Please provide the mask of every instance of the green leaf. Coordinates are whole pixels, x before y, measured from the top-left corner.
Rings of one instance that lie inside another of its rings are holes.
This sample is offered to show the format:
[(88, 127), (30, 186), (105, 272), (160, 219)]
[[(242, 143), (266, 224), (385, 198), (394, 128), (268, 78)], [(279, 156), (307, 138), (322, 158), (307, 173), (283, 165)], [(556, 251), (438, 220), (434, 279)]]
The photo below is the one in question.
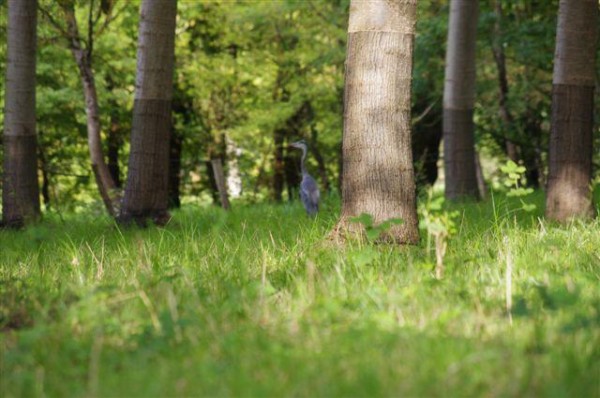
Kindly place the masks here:
[(359, 223), (361, 224), (367, 228), (371, 227), (373, 224), (373, 218), (370, 214), (366, 213), (362, 213), (360, 216), (354, 217), (349, 218), (350, 222)]

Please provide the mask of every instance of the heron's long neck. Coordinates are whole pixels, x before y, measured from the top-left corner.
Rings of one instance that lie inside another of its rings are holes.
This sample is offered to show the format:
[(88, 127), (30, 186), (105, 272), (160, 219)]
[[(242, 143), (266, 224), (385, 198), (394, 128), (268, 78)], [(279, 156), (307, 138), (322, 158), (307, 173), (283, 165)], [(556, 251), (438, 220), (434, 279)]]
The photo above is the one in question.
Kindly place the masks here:
[(307, 153), (307, 149), (304, 145), (304, 147), (302, 147), (302, 151), (301, 166), (301, 170), (302, 174), (306, 174), (305, 160), (306, 158)]

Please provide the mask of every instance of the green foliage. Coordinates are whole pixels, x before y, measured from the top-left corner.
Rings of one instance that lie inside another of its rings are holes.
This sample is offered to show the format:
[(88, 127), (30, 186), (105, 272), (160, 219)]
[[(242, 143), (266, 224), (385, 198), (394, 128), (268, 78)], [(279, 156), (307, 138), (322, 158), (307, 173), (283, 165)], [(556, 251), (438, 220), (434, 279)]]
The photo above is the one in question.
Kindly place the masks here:
[[(327, 200), (318, 220), (307, 219), (300, 205), (236, 207), (232, 212), (188, 206), (174, 213), (174, 220), (165, 228), (120, 230), (109, 218), (92, 214), (64, 214), (64, 221), (49, 215), (43, 223), (24, 232), (0, 231), (0, 349), (2, 353), (0, 387), (4, 396), (228, 396), (347, 396), (485, 396), (593, 396), (597, 390), (600, 296), (596, 283), (600, 277), (600, 226), (598, 222), (557, 227), (524, 213), (511, 228), (499, 231), (490, 223), (494, 210), (492, 203), (460, 204), (464, 215), (447, 247), (445, 279), (432, 279), (429, 258), (423, 246), (399, 248), (386, 246), (332, 247), (324, 240), (337, 219), (338, 203)], [(513, 325), (508, 322), (504, 308), (502, 234), (510, 234), (514, 262), (513, 285), (514, 296)], [(452, 213), (458, 207), (447, 202), (440, 207)], [(531, 200), (542, 202), (544, 197), (535, 192)], [(441, 211), (437, 200), (430, 211)]]
[[(343, 82), (349, 0), (333, 1), (216, 1), (212, 2), (180, 1), (177, 28), (174, 120), (176, 133), (183, 139), (182, 192), (186, 201), (203, 201), (210, 186), (204, 161), (211, 157), (224, 154), (227, 143), (233, 142), (241, 152), (238, 161), (242, 173), (244, 202), (256, 202), (265, 197), (273, 171), (273, 132), (280, 128), (307, 102), (314, 112), (305, 114), (290, 139), (304, 138), (322, 153), (325, 172), (330, 181), (335, 181), (339, 173), (343, 104)], [(493, 32), (497, 18), (491, 2), (482, 2), (478, 35), (477, 96), (475, 115), (478, 150), (486, 157), (505, 159), (504, 140), (509, 138), (521, 146), (524, 166), (530, 169), (532, 158), (541, 166), (542, 180), (547, 156), (556, 16), (559, 1), (533, 2), (519, 0), (503, 3), (502, 34)], [(77, 68), (68, 49), (68, 43), (44, 13), (40, 13), (38, 32), (37, 97), (38, 129), (50, 191), (51, 207), (63, 211), (100, 206), (89, 164), (85, 134), (85, 114), (82, 90)], [(82, 37), (88, 40), (90, 11), (97, 22), (94, 26), (93, 65), (98, 89), (103, 137), (114, 125), (122, 142), (120, 157), (123, 178), (126, 173), (134, 91), (139, 2), (73, 1)], [(441, 131), (444, 61), (449, 7), (446, 1), (419, 0), (413, 75), (413, 113), (415, 117), (425, 114), (414, 126), (414, 144)], [(507, 105), (515, 120), (511, 125), (504, 125), (498, 114), (498, 77), (492, 51), (493, 44), (500, 44), (505, 51), (510, 92)], [(58, 1), (40, 0), (39, 5), (64, 29), (64, 22)], [(0, 2), (0, 34), (6, 33), (6, 2)], [(6, 41), (0, 41), (0, 74), (5, 74)], [(0, 108), (4, 100), (4, 82), (0, 79)], [(600, 146), (600, 129), (595, 128), (594, 142)], [(421, 165), (424, 156), (421, 152), (414, 162)], [(316, 167), (311, 155), (308, 167)], [(529, 186), (531, 181), (522, 181), (521, 186)]]
[(456, 219), (459, 215), (458, 210), (449, 211), (444, 208), (445, 200), (444, 195), (435, 195), (431, 188), (428, 192), (428, 200), (419, 209), (419, 215), (420, 219), (419, 223), (419, 227), (426, 230), (429, 235), (434, 236), (442, 234), (446, 236), (450, 236), (456, 233)]
[(522, 199), (531, 195), (535, 191), (531, 188), (527, 188), (523, 187), (524, 174), (526, 170), (525, 167), (517, 165), (514, 161), (509, 160), (506, 164), (500, 167), (500, 169), (504, 174), (504, 186), (508, 188), (507, 197), (513, 197), (520, 198), (521, 209), (527, 212), (531, 212), (536, 209), (536, 205), (532, 203), (528, 203)]
[(372, 243), (376, 242), (380, 238), (393, 226), (402, 224), (403, 220), (399, 218), (391, 218), (384, 221), (376, 225), (372, 215), (363, 212), (360, 216), (349, 218), (350, 222), (357, 223), (361, 224), (365, 231), (365, 235), (368, 241)]

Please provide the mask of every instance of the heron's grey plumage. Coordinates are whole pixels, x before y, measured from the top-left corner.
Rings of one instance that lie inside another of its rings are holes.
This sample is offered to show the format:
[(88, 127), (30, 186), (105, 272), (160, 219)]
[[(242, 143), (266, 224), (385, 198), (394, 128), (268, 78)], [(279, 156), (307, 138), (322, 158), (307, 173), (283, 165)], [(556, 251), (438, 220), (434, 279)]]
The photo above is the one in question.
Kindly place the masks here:
[(307, 171), (305, 165), (305, 160), (307, 153), (307, 144), (303, 141), (299, 141), (289, 145), (293, 147), (302, 150), (301, 166), (302, 178), (300, 185), (300, 197), (308, 215), (314, 216), (318, 211), (320, 192), (317, 184), (315, 180)]

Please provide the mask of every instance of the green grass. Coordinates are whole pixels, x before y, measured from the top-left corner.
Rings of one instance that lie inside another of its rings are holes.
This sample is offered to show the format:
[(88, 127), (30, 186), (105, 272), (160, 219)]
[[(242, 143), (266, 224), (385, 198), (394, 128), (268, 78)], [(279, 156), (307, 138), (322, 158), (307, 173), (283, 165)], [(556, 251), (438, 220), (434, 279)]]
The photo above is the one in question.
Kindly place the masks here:
[[(316, 221), (305, 217), (299, 205), (237, 207), (229, 214), (214, 208), (187, 207), (175, 213), (173, 221), (165, 228), (119, 230), (108, 218), (89, 215), (66, 216), (65, 222), (49, 217), (39, 225), (22, 232), (0, 232), (0, 300), (1, 396), (313, 396), (516, 396), (596, 397), (600, 396), (600, 222), (574, 223), (564, 227), (538, 220), (538, 214), (510, 213), (517, 203), (498, 196), (493, 202), (452, 205), (461, 212), (456, 235), (450, 237), (443, 280), (434, 279), (435, 254), (427, 248), (427, 236), (418, 247), (371, 246), (352, 242), (345, 249), (331, 245), (326, 238), (335, 221), (340, 205), (332, 198)], [(506, 252), (514, 259), (512, 325), (505, 309)]]

